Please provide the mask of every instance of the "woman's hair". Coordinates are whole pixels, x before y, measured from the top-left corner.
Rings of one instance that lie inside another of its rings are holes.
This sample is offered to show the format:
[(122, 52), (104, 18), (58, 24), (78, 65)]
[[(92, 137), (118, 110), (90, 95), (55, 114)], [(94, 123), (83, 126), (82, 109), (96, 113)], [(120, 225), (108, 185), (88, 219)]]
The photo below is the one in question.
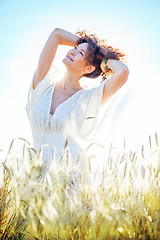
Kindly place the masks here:
[(90, 78), (95, 78), (99, 76), (102, 76), (104, 81), (110, 74), (112, 74), (113, 73), (111, 69), (107, 69), (104, 74), (100, 66), (103, 59), (107, 57), (109, 59), (114, 59), (122, 61), (124, 61), (124, 57), (126, 56), (120, 49), (111, 47), (112, 46), (107, 45), (107, 44), (106, 40), (100, 40), (96, 35), (92, 34), (86, 34), (88, 33), (84, 30), (85, 31), (79, 31), (75, 34), (79, 37), (78, 44), (85, 43), (89, 43), (87, 51), (88, 50), (85, 58), (86, 60), (86, 64), (93, 65), (95, 68), (96, 69), (92, 72), (83, 76)]

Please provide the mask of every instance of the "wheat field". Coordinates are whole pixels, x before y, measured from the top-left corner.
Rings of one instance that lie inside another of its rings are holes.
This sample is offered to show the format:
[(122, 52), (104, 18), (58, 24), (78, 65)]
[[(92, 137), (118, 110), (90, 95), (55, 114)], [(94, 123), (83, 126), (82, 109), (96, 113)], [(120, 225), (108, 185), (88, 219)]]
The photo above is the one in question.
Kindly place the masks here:
[(39, 154), (34, 151), (25, 140), (21, 139), (22, 146), (16, 153), (14, 152), (15, 144), (17, 140), (13, 140), (1, 167), (3, 171), (3, 183), (0, 192), (0, 239), (34, 239), (49, 240), (60, 239), (64, 240), (83, 239), (92, 240), (97, 239), (102, 240), (109, 239), (113, 240), (130, 239), (160, 239), (160, 150), (157, 133), (154, 138), (149, 137), (148, 151), (143, 145), (138, 151), (129, 151), (124, 148), (118, 154), (114, 154), (111, 146), (103, 171), (89, 172), (75, 172), (68, 168), (67, 161), (67, 154), (62, 158), (60, 167), (53, 165), (49, 168)]

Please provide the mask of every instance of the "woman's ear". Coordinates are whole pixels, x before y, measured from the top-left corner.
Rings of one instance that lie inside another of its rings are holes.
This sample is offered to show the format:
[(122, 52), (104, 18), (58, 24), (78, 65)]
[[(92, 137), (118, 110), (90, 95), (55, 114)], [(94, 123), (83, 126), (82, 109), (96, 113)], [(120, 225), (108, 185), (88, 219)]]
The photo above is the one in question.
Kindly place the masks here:
[(89, 66), (85, 66), (85, 74), (88, 74), (94, 71), (95, 69), (96, 68), (92, 65), (87, 65)]

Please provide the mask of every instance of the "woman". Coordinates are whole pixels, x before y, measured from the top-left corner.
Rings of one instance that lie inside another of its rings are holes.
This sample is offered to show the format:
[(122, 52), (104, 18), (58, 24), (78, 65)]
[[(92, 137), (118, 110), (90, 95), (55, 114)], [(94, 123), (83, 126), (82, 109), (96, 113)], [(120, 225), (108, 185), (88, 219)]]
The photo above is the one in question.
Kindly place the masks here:
[[(88, 163), (85, 156), (85, 150), (95, 136), (97, 128), (99, 111), (102, 105), (106, 104), (111, 97), (117, 92), (127, 80), (129, 72), (128, 67), (120, 61), (124, 56), (119, 50), (107, 46), (105, 42), (100, 40), (93, 35), (87, 35), (85, 31), (80, 32), (75, 35), (62, 29), (56, 28), (51, 34), (42, 51), (29, 93), (29, 100), (27, 106), (27, 112), (31, 124), (34, 148), (38, 151), (43, 150), (45, 160), (49, 163), (54, 152), (55, 154), (56, 163), (60, 165), (60, 160), (64, 153), (67, 145), (69, 152), (69, 164), (72, 168), (76, 166), (79, 169), (84, 169)], [(63, 60), (66, 68), (66, 72), (64, 76), (60, 81), (56, 82), (49, 77), (49, 71), (56, 54), (57, 49), (59, 45), (65, 45), (74, 47), (67, 54)], [(111, 73), (113, 73), (109, 80), (102, 82), (100, 86), (90, 89), (83, 89), (80, 83), (81, 77), (95, 78), (101, 76), (104, 78)]]

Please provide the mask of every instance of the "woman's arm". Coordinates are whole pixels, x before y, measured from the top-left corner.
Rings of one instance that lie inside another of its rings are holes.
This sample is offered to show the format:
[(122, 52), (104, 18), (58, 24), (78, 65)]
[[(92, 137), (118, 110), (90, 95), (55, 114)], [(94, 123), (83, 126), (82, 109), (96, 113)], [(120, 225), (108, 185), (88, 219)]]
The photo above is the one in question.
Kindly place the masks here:
[[(103, 95), (102, 100), (102, 104), (106, 103), (111, 96), (118, 91), (127, 80), (128, 79), (129, 71), (128, 67), (123, 63), (117, 60), (113, 59), (108, 59), (107, 64), (108, 68), (109, 68), (113, 71), (113, 75), (112, 76), (104, 85)], [(105, 62), (104, 64), (105, 59), (104, 59), (101, 64), (101, 68), (105, 73)]]
[(79, 37), (67, 31), (57, 28), (51, 33), (41, 53), (38, 64), (37, 70), (34, 77), (33, 84), (33, 88), (35, 88), (39, 82), (43, 79), (48, 72), (55, 57), (58, 46), (59, 45), (76, 46), (78, 41)]

